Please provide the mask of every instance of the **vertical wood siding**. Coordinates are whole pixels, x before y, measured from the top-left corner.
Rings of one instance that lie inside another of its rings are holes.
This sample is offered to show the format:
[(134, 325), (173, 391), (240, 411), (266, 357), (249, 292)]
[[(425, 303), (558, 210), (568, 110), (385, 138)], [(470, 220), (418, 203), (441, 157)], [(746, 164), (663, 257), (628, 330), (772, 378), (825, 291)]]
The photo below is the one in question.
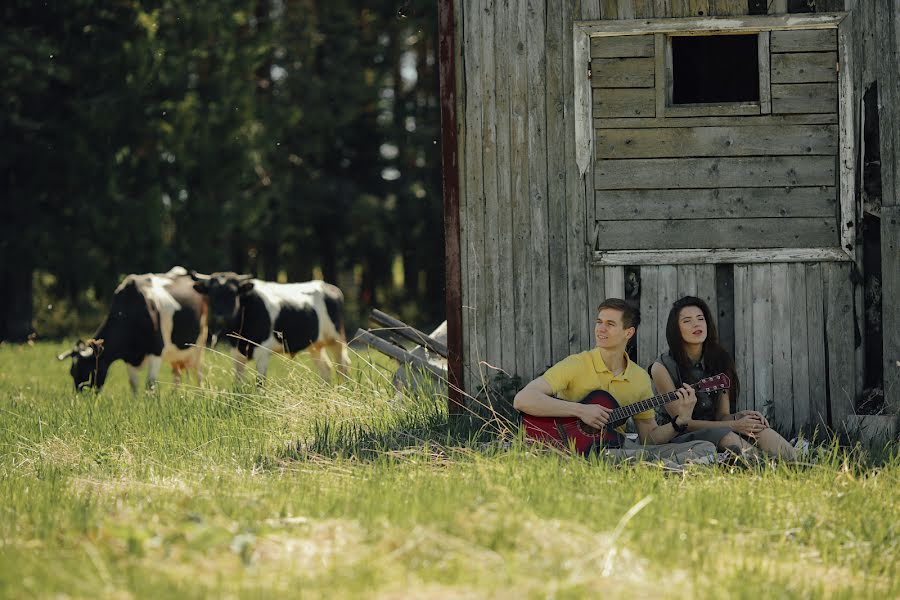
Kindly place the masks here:
[[(852, 263), (701, 264), (610, 266), (591, 263), (601, 212), (616, 221), (692, 217), (670, 188), (656, 193), (639, 185), (595, 191), (595, 183), (615, 160), (654, 161), (709, 157), (725, 167), (758, 156), (756, 144), (770, 157), (787, 156), (803, 183), (775, 180), (771, 198), (733, 187), (695, 196), (720, 221), (759, 218), (770, 209), (786, 220), (824, 218), (838, 209), (837, 160), (846, 124), (837, 123), (838, 82), (829, 69), (840, 50), (834, 31), (772, 32), (767, 41), (771, 65), (771, 115), (760, 115), (738, 126), (733, 118), (698, 120), (679, 118), (669, 133), (656, 115), (656, 39), (592, 40), (592, 53), (596, 76), (594, 106), (597, 156), (607, 163), (580, 176), (575, 165), (574, 78), (589, 65), (573, 65), (572, 28), (576, 20), (746, 15), (748, 2), (734, 0), (465, 0), (457, 6), (461, 42), (460, 199), (465, 383), (470, 394), (495, 373), (485, 363), (528, 381), (565, 355), (592, 347), (593, 309), (606, 296), (625, 297), (627, 272), (638, 271), (640, 282), (626, 291), (639, 302), (643, 319), (637, 335), (638, 361), (645, 369), (666, 349), (665, 324), (673, 301), (686, 294), (701, 296), (717, 315), (721, 306), (730, 314), (720, 321), (731, 339), (742, 390), (736, 408), (762, 409), (785, 435), (839, 424), (853, 410), (860, 388), (861, 355), (855, 334), (860, 298), (851, 281)], [(900, 181), (897, 109), (900, 104), (898, 16), (887, 0), (847, 4), (857, 21), (844, 37), (855, 48), (847, 56), (856, 63), (851, 95), (878, 79), (881, 113), (881, 145), (883, 194), (882, 239), (885, 299), (900, 296)], [(889, 409), (900, 412), (900, 370), (892, 363), (900, 358), (900, 303), (885, 301), (885, 376)], [(771, 2), (770, 12), (785, 12), (786, 2)], [(662, 216), (645, 216), (655, 205)], [(830, 168), (816, 161), (833, 157)], [(627, 208), (643, 204), (635, 216)], [(627, 59), (629, 68), (615, 71)]]

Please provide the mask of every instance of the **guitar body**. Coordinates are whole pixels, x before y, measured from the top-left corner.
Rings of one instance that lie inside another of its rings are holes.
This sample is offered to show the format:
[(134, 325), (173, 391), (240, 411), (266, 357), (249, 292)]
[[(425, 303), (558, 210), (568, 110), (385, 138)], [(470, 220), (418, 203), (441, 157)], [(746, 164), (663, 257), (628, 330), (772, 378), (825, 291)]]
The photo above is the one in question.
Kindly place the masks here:
[[(593, 450), (601, 448), (620, 448), (625, 436), (615, 430), (614, 426), (621, 423), (609, 423), (607, 427), (597, 429), (587, 425), (576, 417), (540, 417), (524, 414), (523, 419), (526, 436), (531, 439), (564, 449), (574, 448), (580, 454), (587, 455)], [(619, 404), (611, 394), (601, 389), (592, 392), (579, 402), (583, 404), (597, 404), (612, 410), (619, 408)]]

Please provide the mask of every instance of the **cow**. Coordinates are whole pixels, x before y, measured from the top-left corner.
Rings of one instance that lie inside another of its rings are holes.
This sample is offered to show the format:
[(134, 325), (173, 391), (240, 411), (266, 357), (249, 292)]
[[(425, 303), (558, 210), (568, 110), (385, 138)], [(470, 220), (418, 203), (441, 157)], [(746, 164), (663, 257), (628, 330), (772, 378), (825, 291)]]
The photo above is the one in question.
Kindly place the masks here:
[(250, 275), (240, 275), (234, 272), (218, 272), (207, 275), (192, 272), (196, 290), (208, 297), (212, 331), (223, 334), (228, 338), (235, 361), (235, 371), (238, 381), (242, 380), (246, 363), (251, 359), (255, 360), (259, 383), (265, 377), (272, 352), (287, 354), (293, 358), (296, 353), (307, 349), (321, 376), (328, 381), (331, 376), (330, 361), (340, 374), (346, 375), (350, 362), (347, 348), (343, 309), (344, 301), (343, 294), (338, 287), (318, 280), (301, 283), (282, 284), (255, 279)]
[(148, 362), (147, 388), (154, 388), (162, 361), (171, 364), (176, 383), (180, 383), (182, 372), (193, 371), (199, 384), (202, 379), (200, 370), (202, 355), (208, 332), (208, 311), (206, 299), (193, 288), (194, 282), (184, 267), (175, 267), (165, 274), (134, 274), (126, 276), (115, 291), (109, 312), (93, 337), (86, 342), (79, 340), (73, 350), (59, 355), (58, 360), (72, 357), (71, 373), (77, 391), (88, 388), (101, 389), (105, 382), (110, 365), (120, 359), (126, 363), (132, 393), (138, 393), (139, 368)]

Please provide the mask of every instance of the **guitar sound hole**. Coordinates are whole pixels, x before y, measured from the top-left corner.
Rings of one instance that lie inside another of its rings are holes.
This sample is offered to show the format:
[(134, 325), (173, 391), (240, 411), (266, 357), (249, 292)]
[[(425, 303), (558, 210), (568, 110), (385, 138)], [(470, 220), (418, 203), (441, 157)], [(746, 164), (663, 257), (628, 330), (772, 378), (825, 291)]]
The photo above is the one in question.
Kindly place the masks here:
[(598, 437), (602, 434), (601, 430), (588, 425), (579, 420), (578, 423), (579, 430), (586, 435), (592, 437)]

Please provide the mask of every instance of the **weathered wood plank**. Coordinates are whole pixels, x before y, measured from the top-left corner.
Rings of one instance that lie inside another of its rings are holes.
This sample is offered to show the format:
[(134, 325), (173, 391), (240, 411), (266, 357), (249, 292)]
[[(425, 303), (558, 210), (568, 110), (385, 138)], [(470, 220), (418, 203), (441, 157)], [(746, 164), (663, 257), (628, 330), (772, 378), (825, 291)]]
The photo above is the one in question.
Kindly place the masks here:
[(793, 409), (794, 400), (793, 388), (792, 323), (791, 317), (793, 296), (797, 293), (796, 283), (789, 279), (788, 265), (784, 263), (771, 264), (771, 286), (773, 385), (773, 406), (771, 423), (776, 430), (788, 437), (794, 432)]
[(802, 156), (793, 157), (699, 158), (631, 160), (597, 160), (595, 167), (595, 189), (639, 189), (717, 187), (769, 187), (835, 185), (835, 159), (827, 156)]
[[(484, 250), (481, 258), (482, 274), (481, 300), (479, 310), (484, 316), (481, 336), (484, 340), (484, 350), (483, 359), (490, 365), (501, 365), (501, 342), (502, 338), (498, 273), (499, 247), (499, 223), (501, 198), (498, 194), (496, 75), (494, 37), (494, 0), (481, 0), (480, 10), (483, 20), (481, 46), (483, 61), (482, 78), (480, 84), (482, 88), (482, 147), (484, 203)], [(492, 377), (494, 373), (486, 370), (486, 377)]]
[(670, 67), (671, 59), (671, 53), (666, 51), (668, 42), (665, 34), (658, 33), (654, 35), (654, 43), (655, 53), (654, 57), (655, 83), (654, 89), (655, 99), (655, 116), (661, 119), (665, 117), (665, 111), (669, 96), (669, 91), (672, 80)]
[(741, 18), (717, 18), (713, 17), (671, 19), (663, 18), (618, 21), (614, 20), (585, 24), (580, 28), (592, 37), (612, 36), (626, 34), (685, 33), (691, 34), (732, 33), (743, 31), (754, 32), (788, 28), (795, 29), (810, 29), (833, 28), (843, 19), (845, 15), (815, 14), (787, 14), (783, 15), (749, 16)]
[(882, 188), (882, 206), (892, 206), (900, 203), (900, 111), (895, 107), (900, 106), (900, 75), (896, 67), (900, 52), (895, 49), (900, 43), (900, 11), (891, 11), (889, 3), (879, 2), (876, 6), (876, 25), (878, 54), (877, 67), (879, 118), (880, 140), (880, 153)]
[(615, 298), (624, 299), (625, 295), (625, 290), (624, 267), (618, 266), (605, 267), (605, 298)]
[(705, 301), (709, 307), (718, 325), (718, 298), (717, 294), (716, 265), (712, 264), (702, 264), (700, 265), (695, 265), (696, 273), (696, 290), (695, 295)]
[(835, 29), (820, 29), (818, 30), (772, 30), (771, 35), (771, 53), (780, 53), (817, 52), (830, 51), (837, 51), (837, 37)]
[(464, 156), (465, 166), (465, 238), (461, 240), (466, 260), (463, 317), (466, 327), (464, 336), (466, 364), (465, 380), (469, 390), (473, 390), (480, 380), (479, 363), (484, 357), (484, 312), (479, 305), (483, 298), (480, 292), (482, 271), (484, 207), (483, 203), (482, 124), (482, 93), (481, 82), (483, 66), (481, 50), (480, 0), (467, 0), (464, 5), (464, 32), (465, 96), (466, 144)]
[(757, 219), (639, 220), (618, 222), (610, 221), (598, 221), (600, 236), (599, 250), (693, 248), (699, 246), (707, 248), (776, 248), (834, 246), (838, 243), (838, 235), (834, 219), (814, 218), (761, 218)]
[(750, 278), (753, 296), (752, 305), (753, 321), (754, 325), (753, 334), (753, 361), (755, 408), (773, 420), (774, 393), (773, 386), (773, 333), (771, 328), (772, 318), (772, 308), (771, 289), (772, 283), (771, 264), (759, 264), (750, 267)]
[(677, 298), (677, 267), (669, 265), (663, 265), (659, 267), (657, 306), (657, 326), (659, 330), (656, 353), (657, 356), (662, 353), (668, 350), (668, 344), (665, 335), (665, 326), (668, 318), (668, 314)]
[(676, 267), (677, 275), (677, 293), (676, 300), (685, 296), (697, 296), (697, 273), (695, 265), (690, 264), (686, 265), (679, 265)]
[(827, 364), (825, 350), (825, 321), (823, 271), (826, 263), (811, 263), (806, 265), (806, 281), (808, 353), (810, 412), (810, 435), (817, 430), (820, 436), (825, 434), (825, 429), (828, 425)]
[(643, 368), (647, 368), (656, 360), (657, 339), (660, 329), (657, 317), (659, 266), (641, 266), (640, 271), (640, 300), (641, 322), (637, 332), (638, 356), (638, 362)]
[(598, 220), (673, 219), (735, 219), (777, 217), (835, 217), (837, 204), (837, 192), (835, 187), (775, 188), (668, 189), (652, 190), (605, 190), (597, 195), (597, 216)]
[(657, 18), (667, 18), (671, 17), (671, 0), (653, 0), (653, 16)]
[(594, 88), (592, 92), (593, 100), (593, 116), (606, 118), (623, 117), (654, 117), (656, 113), (656, 99), (654, 90), (650, 88)]
[(568, 329), (569, 317), (568, 311), (567, 252), (566, 238), (568, 234), (568, 221), (566, 213), (566, 171), (569, 167), (565, 160), (565, 122), (564, 117), (565, 83), (562, 79), (564, 50), (563, 43), (569, 44), (567, 32), (562, 30), (563, 22), (564, 0), (548, 0), (545, 31), (546, 47), (546, 68), (547, 164), (548, 202), (549, 279), (551, 356), (553, 364), (569, 355)]
[(602, 15), (600, 5), (600, 0), (583, 0), (581, 3), (581, 20), (598, 20), (602, 18)]
[[(593, 149), (594, 133), (586, 125), (592, 118), (591, 96), (592, 90), (587, 74), (582, 71), (577, 78), (573, 76), (566, 78), (574, 87), (574, 116), (576, 124), (574, 133), (575, 147), (575, 163), (578, 168), (578, 175), (583, 176), (591, 169)], [(574, 64), (564, 68), (575, 68), (574, 65), (578, 65), (579, 72), (583, 65), (589, 64), (589, 38), (575, 28), (573, 42)]]
[(776, 114), (796, 114), (835, 113), (837, 109), (838, 89), (832, 82), (823, 84), (772, 84), (772, 112)]
[(634, 0), (618, 0), (617, 11), (619, 20), (631, 19), (635, 19), (635, 13)]
[(671, 0), (671, 17), (688, 17), (705, 16), (709, 15), (709, 0)]
[[(707, 157), (777, 155), (836, 155), (838, 148), (838, 127), (834, 125), (765, 125), (760, 126), (712, 127), (681, 127), (622, 129), (601, 129), (596, 132), (596, 157), (601, 158), (619, 158)], [(614, 90), (618, 92), (636, 92), (644, 90)], [(648, 106), (652, 107), (652, 101), (648, 94)], [(602, 93), (610, 90), (596, 90)]]
[(712, 16), (740, 16), (748, 14), (748, 2), (745, 0), (709, 0), (709, 14)]
[(591, 59), (606, 58), (649, 57), (654, 56), (654, 39), (652, 35), (624, 36), (595, 38), (591, 39)]
[(637, 18), (637, 19), (650, 17), (654, 17), (654, 4), (653, 0), (633, 0), (634, 12), (633, 18)]
[(618, 19), (618, 0), (600, 0), (601, 19), (606, 20), (614, 20)]
[(884, 300), (882, 306), (883, 365), (885, 397), (885, 413), (895, 415), (900, 414), (900, 301), (896, 300), (900, 297), (900, 205), (883, 206), (881, 220), (882, 293)]
[(842, 431), (848, 416), (854, 414), (856, 396), (855, 377), (854, 323), (852, 289), (849, 263), (830, 263), (824, 265), (825, 330), (829, 391), (829, 402), (831, 426), (835, 430)]
[(591, 60), (592, 78), (591, 83), (592, 87), (611, 88), (653, 88), (655, 84), (654, 75), (654, 58), (602, 58)]
[(788, 12), (788, 0), (769, 0), (768, 5), (768, 14), (784, 14)]
[(735, 358), (737, 375), (739, 379), (741, 389), (737, 399), (736, 410), (755, 410), (754, 389), (753, 356), (753, 347), (754, 337), (752, 304), (753, 300), (753, 290), (749, 265), (735, 264), (734, 269), (734, 296)]
[(771, 65), (770, 42), (770, 32), (760, 32), (758, 40), (759, 89), (760, 114), (769, 114), (772, 112), (771, 91)]
[(545, 77), (547, 64), (545, 32), (546, 28), (546, 4), (528, 2), (527, 7), (526, 31), (528, 128), (529, 195), (532, 211), (531, 226), (532, 252), (531, 256), (532, 284), (532, 301), (534, 374), (541, 373), (552, 364), (551, 331), (551, 310), (549, 278), (549, 235), (547, 148), (547, 122)]
[[(527, 66), (527, 51), (524, 44), (514, 44), (510, 72), (510, 102), (511, 194), (510, 199), (513, 224), (513, 305), (515, 316), (515, 372), (526, 382), (533, 377), (533, 334), (532, 283), (531, 216), (528, 138)], [(513, 37), (520, 40), (526, 39), (527, 0), (510, 0), (510, 12), (515, 16)]]
[(859, 253), (856, 247), (855, 208), (855, 201), (857, 185), (856, 171), (858, 134), (856, 127), (860, 97), (854, 85), (854, 71), (859, 68), (855, 63), (854, 53), (855, 49), (852, 33), (855, 20), (854, 15), (850, 14), (841, 22), (838, 32), (840, 43), (840, 59), (842, 67), (839, 79), (839, 99), (840, 133), (839, 170), (838, 174), (840, 215), (839, 220), (841, 247), (858, 258)]
[(495, 4), (495, 77), (497, 89), (496, 95), (497, 161), (498, 247), (496, 289), (496, 296), (499, 300), (499, 317), (501, 337), (499, 366), (514, 374), (516, 366), (515, 321), (513, 282), (516, 273), (513, 262), (513, 228), (511, 204), (511, 162), (510, 77), (513, 48), (511, 30), (515, 25), (508, 0), (498, 0)]
[(837, 52), (816, 52), (814, 53), (802, 53), (772, 54), (771, 59), (771, 80), (773, 84), (835, 82), (837, 78)]
[(658, 250), (603, 250), (593, 252), (591, 263), (599, 265), (626, 265), (697, 264), (749, 264), (779, 262), (841, 262), (849, 259), (847, 254), (839, 248), (831, 247), (813, 248), (734, 249), (714, 249), (704, 248), (682, 249), (669, 249), (662, 253)]
[(569, 344), (569, 353), (576, 353), (590, 348), (591, 312), (588, 308), (588, 262), (587, 229), (592, 220), (587, 216), (584, 180), (579, 171), (570, 167), (576, 163), (576, 150), (573, 142), (576, 138), (575, 100), (574, 91), (574, 45), (565, 41), (569, 31), (573, 31), (573, 22), (577, 9), (577, 0), (567, 0), (563, 12), (563, 47), (562, 80), (565, 85), (564, 99), (565, 135), (565, 160), (568, 167), (565, 171), (567, 225), (568, 233), (566, 237), (568, 300), (568, 319), (567, 336)]
[[(782, 125), (786, 126), (803, 125), (834, 124), (838, 122), (836, 100), (835, 106), (831, 114), (791, 114), (748, 116), (728, 116), (686, 117), (682, 118), (672, 117), (640, 118), (595, 118), (592, 125), (596, 129), (624, 129), (678, 127), (721, 127)], [(656, 114), (661, 115), (662, 111), (658, 109)]]
[(808, 352), (808, 338), (806, 272), (805, 264), (797, 263), (787, 265), (787, 276), (792, 292), (790, 296), (790, 332), (792, 383), (791, 392), (793, 399), (793, 414), (794, 432), (804, 431), (809, 432), (811, 415), (810, 406), (810, 390)]
[[(753, 116), (760, 115), (761, 108), (759, 102), (753, 100), (753, 102), (709, 104), (683, 104), (666, 106), (663, 113), (666, 118), (699, 118), (711, 116)], [(668, 91), (669, 97), (671, 97), (671, 90)]]

